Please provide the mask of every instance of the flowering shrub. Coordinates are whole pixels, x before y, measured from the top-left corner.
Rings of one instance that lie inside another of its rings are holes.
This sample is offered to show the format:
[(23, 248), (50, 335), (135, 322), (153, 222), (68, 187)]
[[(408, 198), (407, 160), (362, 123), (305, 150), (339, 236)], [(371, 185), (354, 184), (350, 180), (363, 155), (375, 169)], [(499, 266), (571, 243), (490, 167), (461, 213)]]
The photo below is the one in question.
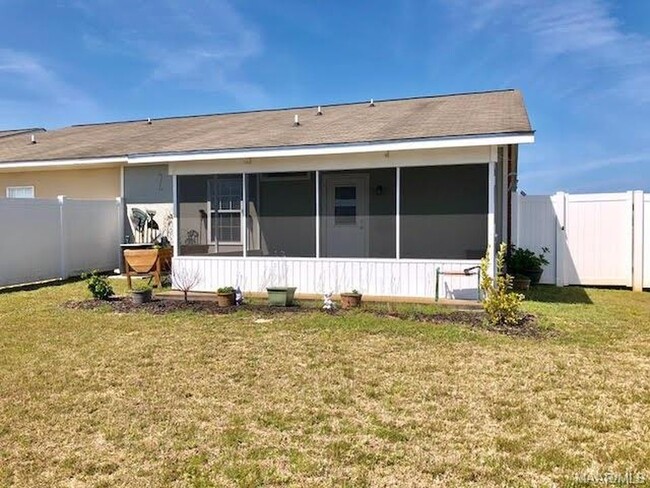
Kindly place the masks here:
[(520, 324), (521, 320), (520, 304), (525, 297), (521, 294), (511, 291), (513, 278), (505, 273), (505, 261), (507, 250), (507, 244), (501, 243), (496, 258), (496, 274), (494, 278), (489, 274), (490, 262), (490, 250), (488, 249), (485, 256), (481, 261), (481, 289), (484, 298), (483, 305), (485, 311), (488, 317), (489, 324), (493, 326), (516, 326)]

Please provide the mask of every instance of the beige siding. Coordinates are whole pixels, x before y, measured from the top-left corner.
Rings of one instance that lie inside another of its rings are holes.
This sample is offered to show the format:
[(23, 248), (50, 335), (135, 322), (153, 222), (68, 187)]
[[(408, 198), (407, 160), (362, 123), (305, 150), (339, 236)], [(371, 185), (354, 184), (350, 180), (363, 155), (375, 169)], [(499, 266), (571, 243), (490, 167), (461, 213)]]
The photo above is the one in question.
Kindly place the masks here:
[(41, 171), (27, 171), (11, 173), (0, 173), (0, 198), (5, 198), (7, 186), (35, 186), (35, 198), (55, 198), (59, 195), (64, 195), (70, 198), (85, 199), (103, 199), (119, 197), (121, 192), (120, 175), (120, 167), (112, 168), (80, 169)]

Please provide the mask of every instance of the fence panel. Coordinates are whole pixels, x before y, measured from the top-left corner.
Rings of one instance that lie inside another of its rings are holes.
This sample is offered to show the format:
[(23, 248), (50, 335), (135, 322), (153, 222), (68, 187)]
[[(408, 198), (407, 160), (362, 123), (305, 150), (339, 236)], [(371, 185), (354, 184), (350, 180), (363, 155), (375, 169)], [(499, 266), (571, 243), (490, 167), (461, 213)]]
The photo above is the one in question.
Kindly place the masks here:
[(612, 193), (574, 195), (559, 193), (552, 196), (517, 196), (513, 200), (513, 214), (517, 216), (514, 240), (516, 245), (538, 251), (543, 247), (548, 247), (550, 265), (545, 269), (542, 279), (542, 283), (556, 283), (560, 285), (633, 286), (637, 289), (650, 286), (650, 196), (640, 192)]
[(632, 286), (632, 197), (631, 193), (622, 193), (571, 195), (566, 195), (566, 240), (567, 250), (564, 261), (565, 273), (568, 284), (603, 285)]
[(114, 200), (72, 200), (63, 198), (59, 200), (41, 199), (0, 199), (0, 286), (6, 286), (68, 277), (92, 269), (108, 271), (119, 267), (119, 244), (121, 236), (120, 222), (121, 202)]
[(650, 288), (650, 194), (643, 196), (643, 228), (642, 233), (643, 247), (642, 245), (643, 253), (643, 278), (642, 280), (644, 288)]
[(549, 249), (547, 256), (550, 264), (545, 269), (541, 279), (541, 283), (551, 284), (555, 283), (556, 275), (556, 237), (557, 219), (551, 196), (544, 195), (536, 196), (525, 196), (517, 195), (518, 208), (516, 213), (518, 221), (517, 228), (517, 235), (515, 241), (519, 247), (528, 248), (540, 253), (544, 247)]
[(0, 286), (31, 282), (57, 278), (61, 276), (61, 220), (60, 205), (57, 200), (8, 199), (0, 201)]

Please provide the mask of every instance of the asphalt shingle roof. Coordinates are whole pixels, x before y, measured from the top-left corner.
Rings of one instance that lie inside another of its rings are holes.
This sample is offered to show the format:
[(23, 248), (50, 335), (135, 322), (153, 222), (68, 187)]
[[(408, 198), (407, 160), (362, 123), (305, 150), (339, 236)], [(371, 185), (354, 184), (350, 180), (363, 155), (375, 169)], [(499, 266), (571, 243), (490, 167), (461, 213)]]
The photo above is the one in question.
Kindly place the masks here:
[[(73, 126), (36, 134), (37, 144), (32, 144), (28, 134), (0, 139), (0, 162), (36, 161), (199, 151), (210, 151), (373, 142), (532, 132), (522, 95), (516, 89), (485, 92), (378, 101), (372, 106), (367, 102), (322, 106), (323, 115), (316, 115), (316, 106), (222, 114), (153, 119), (150, 124), (145, 120)], [(294, 126), (294, 114), (299, 116), (300, 126)]]
[(41, 128), (24, 128), (22, 129), (0, 130), (0, 139), (2, 138), (14, 136), (22, 134), (28, 134), (41, 132), (45, 130)]

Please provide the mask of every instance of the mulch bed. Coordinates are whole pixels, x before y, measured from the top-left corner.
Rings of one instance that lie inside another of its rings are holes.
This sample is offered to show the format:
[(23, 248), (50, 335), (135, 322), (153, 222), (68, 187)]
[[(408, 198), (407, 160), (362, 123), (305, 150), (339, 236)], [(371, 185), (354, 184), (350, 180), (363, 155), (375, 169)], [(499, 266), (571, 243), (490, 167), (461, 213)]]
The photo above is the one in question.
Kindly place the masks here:
[(161, 315), (176, 312), (197, 312), (224, 315), (242, 311), (258, 312), (264, 315), (270, 315), (314, 312), (314, 308), (301, 307), (297, 305), (288, 307), (273, 307), (261, 304), (246, 304), (239, 306), (221, 307), (214, 301), (203, 300), (197, 301), (186, 301), (179, 299), (166, 299), (154, 298), (150, 302), (140, 305), (135, 305), (130, 297), (112, 297), (107, 300), (97, 300), (91, 299), (80, 301), (70, 301), (63, 304), (67, 308), (89, 310), (108, 308), (117, 313), (127, 313), (144, 312), (156, 315)]
[[(70, 301), (63, 304), (66, 308), (82, 310), (91, 310), (109, 308), (116, 313), (129, 313), (142, 312), (158, 315), (176, 312), (195, 312), (222, 315), (226, 315), (241, 311), (251, 312), (264, 316), (283, 315), (300, 313), (302, 314), (319, 312), (334, 315), (343, 315), (347, 313), (357, 313), (338, 308), (333, 311), (324, 312), (318, 307), (296, 305), (288, 307), (274, 307), (263, 304), (252, 304), (248, 303), (240, 306), (226, 307), (221, 307), (214, 301), (203, 300), (186, 302), (179, 299), (168, 299), (154, 298), (151, 302), (140, 305), (134, 304), (130, 297), (113, 297), (104, 301), (91, 299), (80, 301)], [(393, 311), (376, 309), (369, 307), (365, 307), (360, 310), (381, 317), (385, 317), (431, 324), (455, 324), (487, 330), (506, 335), (513, 336), (537, 338), (549, 335), (550, 331), (540, 329), (536, 315), (530, 314), (524, 315), (519, 325), (512, 327), (494, 327), (486, 324), (484, 311), (480, 310), (471, 311), (455, 310), (434, 313)]]

